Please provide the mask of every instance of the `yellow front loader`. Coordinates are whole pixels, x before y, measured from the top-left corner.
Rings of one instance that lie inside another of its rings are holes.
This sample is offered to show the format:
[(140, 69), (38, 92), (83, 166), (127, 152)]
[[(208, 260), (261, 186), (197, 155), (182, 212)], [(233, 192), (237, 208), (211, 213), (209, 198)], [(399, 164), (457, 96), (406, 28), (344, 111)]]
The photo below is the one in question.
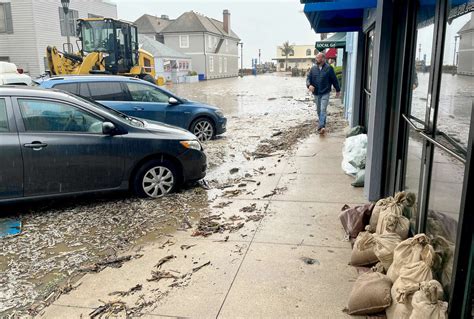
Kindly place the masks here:
[(153, 55), (146, 51), (138, 48), (138, 35), (136, 26), (129, 22), (107, 18), (78, 19), (78, 35), (81, 48), (78, 52), (73, 54), (59, 51), (56, 47), (52, 47), (48, 46), (46, 52), (50, 71), (52, 76), (61, 75), (104, 74), (115, 74), (138, 77), (153, 83), (157, 82)]

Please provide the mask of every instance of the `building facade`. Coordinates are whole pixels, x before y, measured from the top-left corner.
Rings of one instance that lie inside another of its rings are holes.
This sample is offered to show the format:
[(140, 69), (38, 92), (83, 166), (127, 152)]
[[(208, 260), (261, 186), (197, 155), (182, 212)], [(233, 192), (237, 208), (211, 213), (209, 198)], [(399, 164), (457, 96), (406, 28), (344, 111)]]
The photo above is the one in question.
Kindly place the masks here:
[[(293, 52), (289, 54), (287, 64), (288, 70), (295, 68), (303, 70), (307, 70), (311, 68), (316, 54), (318, 52), (315, 48), (314, 44), (310, 45), (293, 45)], [(286, 57), (283, 53), (282, 46), (278, 46), (276, 50), (276, 58), (271, 59), (276, 62), (277, 70), (279, 72), (285, 71), (286, 65)]]
[(238, 45), (240, 38), (232, 31), (230, 21), (230, 12), (224, 9), (223, 18), (223, 22), (205, 16), (192, 11), (184, 13), (160, 32), (164, 39), (164, 44), (169, 47), (192, 57), (193, 71), (204, 75), (206, 79), (213, 79), (239, 76), (239, 64)]
[(458, 33), (459, 37), (458, 62), (457, 69), (458, 74), (474, 76), (474, 13), (471, 13), (471, 17), (469, 21), (464, 25)]
[[(394, 194), (399, 191), (407, 191), (416, 194), (416, 209), (410, 216), (410, 234), (425, 233), (434, 244), (443, 241), (449, 248), (445, 254), (437, 252), (438, 262), (447, 272), (441, 277), (438, 270), (433, 269), (433, 276), (442, 283), (445, 300), (449, 302), (448, 312), (449, 318), (472, 318), (474, 247), (473, 227), (474, 223), (474, 160), (473, 156), (474, 136), (474, 77), (463, 75), (473, 67), (473, 55), (470, 23), (474, 9), (474, 0), (440, 0), (434, 1), (412, 0), (319, 1), (305, 0), (304, 10), (310, 24), (317, 33), (338, 32), (357, 32), (353, 43), (357, 46), (356, 62), (353, 68), (353, 94), (352, 126), (361, 125), (367, 129), (368, 141), (365, 182), (365, 194), (371, 202)], [(453, 47), (457, 33), (464, 39), (459, 48), (459, 67), (457, 75), (453, 66), (457, 52)]]
[(167, 81), (175, 83), (181, 83), (185, 82), (185, 78), (193, 68), (192, 65), (192, 61), (191, 57), (170, 48), (158, 41), (150, 37), (140, 34), (139, 35), (139, 46), (154, 56), (155, 67), (156, 75), (157, 77), (161, 76)]
[(75, 51), (77, 51), (75, 32), (76, 28), (75, 19), (101, 16), (113, 18), (117, 18), (117, 9), (115, 4), (101, 0), (75, 0), (70, 3), (67, 26), (60, 0), (43, 1), (31, 0), (0, 0), (0, 61), (8, 61), (14, 63), (32, 77), (36, 77), (44, 73), (47, 68), (46, 57), (46, 46), (55, 46), (62, 52), (63, 44), (67, 42), (66, 37), (69, 32), (71, 42), (74, 46)]

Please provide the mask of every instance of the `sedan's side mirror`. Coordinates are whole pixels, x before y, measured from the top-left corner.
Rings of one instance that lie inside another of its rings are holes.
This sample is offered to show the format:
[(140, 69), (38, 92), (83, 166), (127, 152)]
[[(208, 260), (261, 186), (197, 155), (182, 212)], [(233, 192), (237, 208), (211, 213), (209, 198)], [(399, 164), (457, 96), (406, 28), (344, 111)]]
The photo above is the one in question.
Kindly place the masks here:
[(102, 127), (102, 133), (106, 135), (113, 135), (115, 133), (116, 129), (115, 125), (113, 123), (109, 122), (103, 122)]
[(170, 97), (168, 103), (171, 105), (176, 105), (180, 103), (176, 98), (172, 97)]

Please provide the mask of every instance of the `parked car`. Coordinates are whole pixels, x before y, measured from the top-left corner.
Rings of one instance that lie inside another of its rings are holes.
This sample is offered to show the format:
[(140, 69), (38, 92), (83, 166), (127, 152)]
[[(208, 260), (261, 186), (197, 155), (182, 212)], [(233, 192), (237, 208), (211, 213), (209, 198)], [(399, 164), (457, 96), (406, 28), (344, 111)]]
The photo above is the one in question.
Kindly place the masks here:
[(142, 197), (160, 197), (174, 190), (182, 183), (202, 179), (206, 173), (206, 158), (201, 145), (194, 135), (185, 130), (156, 122), (136, 119), (99, 104), (62, 91), (37, 88), (9, 87), (0, 87), (0, 202), (67, 195), (101, 191), (130, 189)]
[(12, 63), (0, 61), (0, 85), (22, 85), (31, 86), (33, 82), (32, 81), (31, 77), (25, 74), (19, 73), (24, 71), (18, 70), (16, 65)]
[(63, 90), (92, 99), (126, 114), (135, 117), (157, 121), (187, 129), (198, 137), (202, 141), (207, 141), (225, 132), (227, 120), (219, 108), (188, 100), (178, 97), (170, 92), (148, 82), (135, 78), (120, 76), (91, 75), (87, 76), (56, 77), (43, 81), (40, 85), (45, 88), (54, 88)]

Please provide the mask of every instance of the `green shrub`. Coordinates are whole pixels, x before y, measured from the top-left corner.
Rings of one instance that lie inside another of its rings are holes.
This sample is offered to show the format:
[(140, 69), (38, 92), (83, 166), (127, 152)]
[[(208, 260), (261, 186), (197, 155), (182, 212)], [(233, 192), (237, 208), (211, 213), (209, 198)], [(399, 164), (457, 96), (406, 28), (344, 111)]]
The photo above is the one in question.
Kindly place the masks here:
[(194, 76), (198, 75), (196, 71), (189, 71), (188, 74), (188, 76)]

